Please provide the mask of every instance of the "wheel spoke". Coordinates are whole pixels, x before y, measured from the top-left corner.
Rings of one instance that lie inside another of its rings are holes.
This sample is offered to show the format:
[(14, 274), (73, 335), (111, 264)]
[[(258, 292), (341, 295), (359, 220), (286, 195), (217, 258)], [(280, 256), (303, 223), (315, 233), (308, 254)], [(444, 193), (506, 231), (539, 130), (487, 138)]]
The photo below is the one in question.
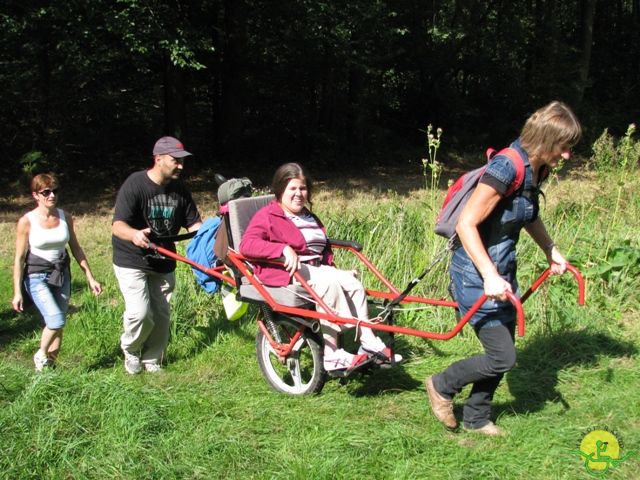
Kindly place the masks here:
[(294, 351), (297, 355), (305, 345), (305, 341), (304, 337), (300, 337), (297, 342), (296, 342), (292, 348), (292, 353), (294, 353)]
[(289, 368), (289, 372), (293, 381), (296, 391), (302, 391), (304, 386), (304, 385), (300, 368), (300, 363), (298, 359), (291, 358), (287, 361)]

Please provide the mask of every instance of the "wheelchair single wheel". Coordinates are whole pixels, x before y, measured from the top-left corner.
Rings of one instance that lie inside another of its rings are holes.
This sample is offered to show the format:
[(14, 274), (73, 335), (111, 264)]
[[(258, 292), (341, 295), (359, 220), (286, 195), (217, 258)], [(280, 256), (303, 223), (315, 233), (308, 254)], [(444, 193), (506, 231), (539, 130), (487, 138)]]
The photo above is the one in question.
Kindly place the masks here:
[[(256, 336), (256, 348), (258, 362), (262, 373), (270, 386), (280, 392), (296, 395), (315, 394), (321, 391), (325, 383), (326, 375), (323, 368), (322, 343), (319, 337), (308, 328), (306, 328), (294, 345), (292, 350), (283, 363), (263, 332), (259, 329)], [(301, 326), (294, 321), (270, 312), (269, 319), (265, 319), (265, 324), (274, 341), (283, 344), (289, 343)]]

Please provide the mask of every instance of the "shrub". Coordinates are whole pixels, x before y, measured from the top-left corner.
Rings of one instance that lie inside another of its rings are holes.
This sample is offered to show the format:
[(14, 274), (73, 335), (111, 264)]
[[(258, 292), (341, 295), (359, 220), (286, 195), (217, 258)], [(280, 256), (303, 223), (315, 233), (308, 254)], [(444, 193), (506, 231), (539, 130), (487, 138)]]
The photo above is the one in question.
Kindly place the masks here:
[(35, 150), (28, 152), (19, 159), (21, 167), (23, 173), (28, 176), (32, 176), (38, 173), (47, 169), (49, 164), (47, 157), (40, 151)]
[(624, 173), (637, 168), (640, 157), (640, 142), (633, 138), (637, 126), (633, 123), (629, 125), (624, 136), (617, 142), (606, 128), (600, 137), (594, 143), (592, 148), (593, 154), (590, 160), (590, 164), (598, 173), (615, 172)]

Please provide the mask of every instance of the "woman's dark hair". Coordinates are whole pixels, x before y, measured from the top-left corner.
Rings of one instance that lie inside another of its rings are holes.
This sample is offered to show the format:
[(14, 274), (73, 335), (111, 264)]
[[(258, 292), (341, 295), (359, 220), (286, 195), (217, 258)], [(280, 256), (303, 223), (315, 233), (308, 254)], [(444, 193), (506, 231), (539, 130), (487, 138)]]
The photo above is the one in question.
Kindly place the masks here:
[(281, 165), (276, 171), (273, 177), (271, 188), (279, 203), (281, 201), (283, 194), (290, 180), (295, 179), (299, 179), (305, 182), (307, 189), (307, 200), (310, 205), (312, 205), (312, 181), (307, 175), (302, 166), (294, 162)]

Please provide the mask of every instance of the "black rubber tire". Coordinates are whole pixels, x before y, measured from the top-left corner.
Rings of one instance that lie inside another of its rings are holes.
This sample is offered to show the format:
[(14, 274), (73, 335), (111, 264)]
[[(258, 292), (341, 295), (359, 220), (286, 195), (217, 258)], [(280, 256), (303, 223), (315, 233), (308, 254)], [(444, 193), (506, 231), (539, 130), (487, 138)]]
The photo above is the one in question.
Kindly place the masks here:
[[(276, 391), (293, 395), (306, 395), (320, 393), (326, 380), (326, 374), (323, 367), (323, 352), (322, 343), (319, 337), (306, 328), (304, 332), (284, 364), (280, 363), (277, 355), (273, 350), (262, 330), (258, 329), (256, 337), (256, 353), (259, 366), (262, 373), (268, 384)], [(273, 324), (278, 331), (269, 333), (276, 339), (279, 334), (281, 341), (287, 342), (299, 328), (299, 324), (285, 317), (274, 315)]]

